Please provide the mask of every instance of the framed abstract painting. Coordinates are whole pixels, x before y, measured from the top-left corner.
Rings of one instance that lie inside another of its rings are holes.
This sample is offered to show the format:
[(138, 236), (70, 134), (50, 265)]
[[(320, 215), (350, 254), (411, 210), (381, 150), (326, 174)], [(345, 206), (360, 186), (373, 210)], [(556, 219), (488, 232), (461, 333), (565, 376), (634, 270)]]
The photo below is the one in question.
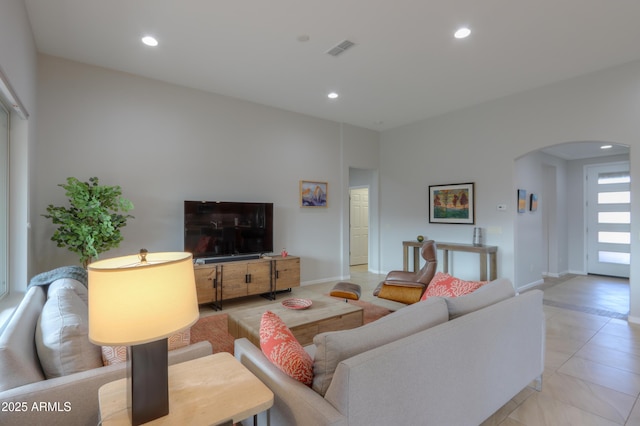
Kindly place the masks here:
[(463, 183), (461, 184), (437, 185), (429, 185), (429, 223), (435, 223), (460, 224), (475, 224), (475, 202), (474, 183)]
[(300, 207), (327, 207), (328, 193), (328, 183), (326, 182), (311, 181), (301, 180), (299, 192), (300, 202)]

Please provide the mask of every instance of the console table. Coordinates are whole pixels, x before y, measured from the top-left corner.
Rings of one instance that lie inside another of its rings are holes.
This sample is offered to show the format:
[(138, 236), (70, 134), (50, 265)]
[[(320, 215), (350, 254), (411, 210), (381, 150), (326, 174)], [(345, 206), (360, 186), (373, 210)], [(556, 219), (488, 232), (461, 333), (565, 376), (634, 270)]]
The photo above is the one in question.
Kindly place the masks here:
[[(169, 366), (169, 392), (170, 414), (152, 421), (147, 425), (188, 425), (192, 426), (217, 424), (231, 420), (235, 423), (254, 416), (261, 412), (269, 409), (273, 405), (274, 395), (265, 385), (229, 353), (223, 352)], [(131, 424), (127, 407), (127, 378), (104, 384), (99, 390), (99, 406), (102, 426), (127, 425)]]
[(420, 249), (424, 242), (412, 241), (403, 241), (403, 271), (409, 271), (408, 260), (409, 256), (408, 255), (409, 247), (413, 247), (413, 272), (417, 272), (419, 270), (420, 256)]
[[(442, 267), (443, 272), (448, 273), (449, 251), (453, 251), (477, 253), (480, 255), (480, 281), (487, 281), (487, 260), (489, 260), (489, 279), (494, 281), (497, 277), (497, 246), (492, 246), (482, 245), (478, 246), (471, 244), (440, 242), (436, 242), (437, 249), (443, 251), (443, 263)], [(420, 253), (420, 249), (424, 243), (416, 241), (403, 241), (403, 270), (409, 271), (409, 247), (413, 247), (413, 272), (419, 271)]]
[(436, 248), (443, 251), (443, 272), (448, 273), (449, 251), (453, 251), (477, 253), (480, 255), (480, 281), (487, 281), (487, 258), (489, 258), (489, 279), (494, 281), (497, 277), (497, 253), (498, 247), (496, 246), (479, 245), (441, 242), (436, 242)]

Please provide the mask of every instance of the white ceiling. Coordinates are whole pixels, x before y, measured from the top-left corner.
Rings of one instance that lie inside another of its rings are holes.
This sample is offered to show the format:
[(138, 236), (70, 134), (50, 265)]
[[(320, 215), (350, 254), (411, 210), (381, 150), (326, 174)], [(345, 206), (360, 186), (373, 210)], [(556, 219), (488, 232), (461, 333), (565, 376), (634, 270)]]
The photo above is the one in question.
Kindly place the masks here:
[[(639, 0), (326, 0), (313, 2), (294, 0), (25, 0), (38, 50), (43, 53), (285, 109), (376, 130), (384, 130), (640, 58)], [(346, 38), (357, 44), (338, 58), (324, 52)], [(461, 41), (453, 38), (453, 31), (463, 24), (473, 29), (470, 37)], [(157, 37), (161, 45), (154, 49), (143, 46), (139, 39), (148, 33)], [(326, 98), (328, 91), (337, 91), (341, 96), (335, 101)], [(310, 37), (305, 43), (297, 40), (301, 34)]]

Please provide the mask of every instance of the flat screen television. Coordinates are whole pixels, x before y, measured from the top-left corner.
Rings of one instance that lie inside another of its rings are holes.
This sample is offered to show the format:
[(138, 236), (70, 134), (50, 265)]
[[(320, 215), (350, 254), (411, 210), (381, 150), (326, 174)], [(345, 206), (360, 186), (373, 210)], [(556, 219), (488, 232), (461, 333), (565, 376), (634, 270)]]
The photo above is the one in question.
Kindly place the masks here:
[(189, 201), (184, 201), (184, 251), (191, 252), (196, 260), (200, 259), (206, 263), (226, 260), (231, 257), (244, 258), (256, 258), (265, 253), (271, 253), (273, 249), (273, 203), (247, 202)]

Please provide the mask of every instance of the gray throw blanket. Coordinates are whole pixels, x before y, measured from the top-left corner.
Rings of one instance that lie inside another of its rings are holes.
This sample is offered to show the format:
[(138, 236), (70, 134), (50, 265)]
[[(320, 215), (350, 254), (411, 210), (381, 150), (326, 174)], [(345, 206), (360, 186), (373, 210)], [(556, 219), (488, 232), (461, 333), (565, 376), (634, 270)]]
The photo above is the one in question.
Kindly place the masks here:
[(49, 271), (38, 274), (31, 279), (28, 287), (35, 286), (43, 286), (48, 285), (58, 279), (68, 278), (76, 280), (83, 284), (86, 288), (88, 285), (88, 275), (86, 270), (79, 266), (63, 266)]

